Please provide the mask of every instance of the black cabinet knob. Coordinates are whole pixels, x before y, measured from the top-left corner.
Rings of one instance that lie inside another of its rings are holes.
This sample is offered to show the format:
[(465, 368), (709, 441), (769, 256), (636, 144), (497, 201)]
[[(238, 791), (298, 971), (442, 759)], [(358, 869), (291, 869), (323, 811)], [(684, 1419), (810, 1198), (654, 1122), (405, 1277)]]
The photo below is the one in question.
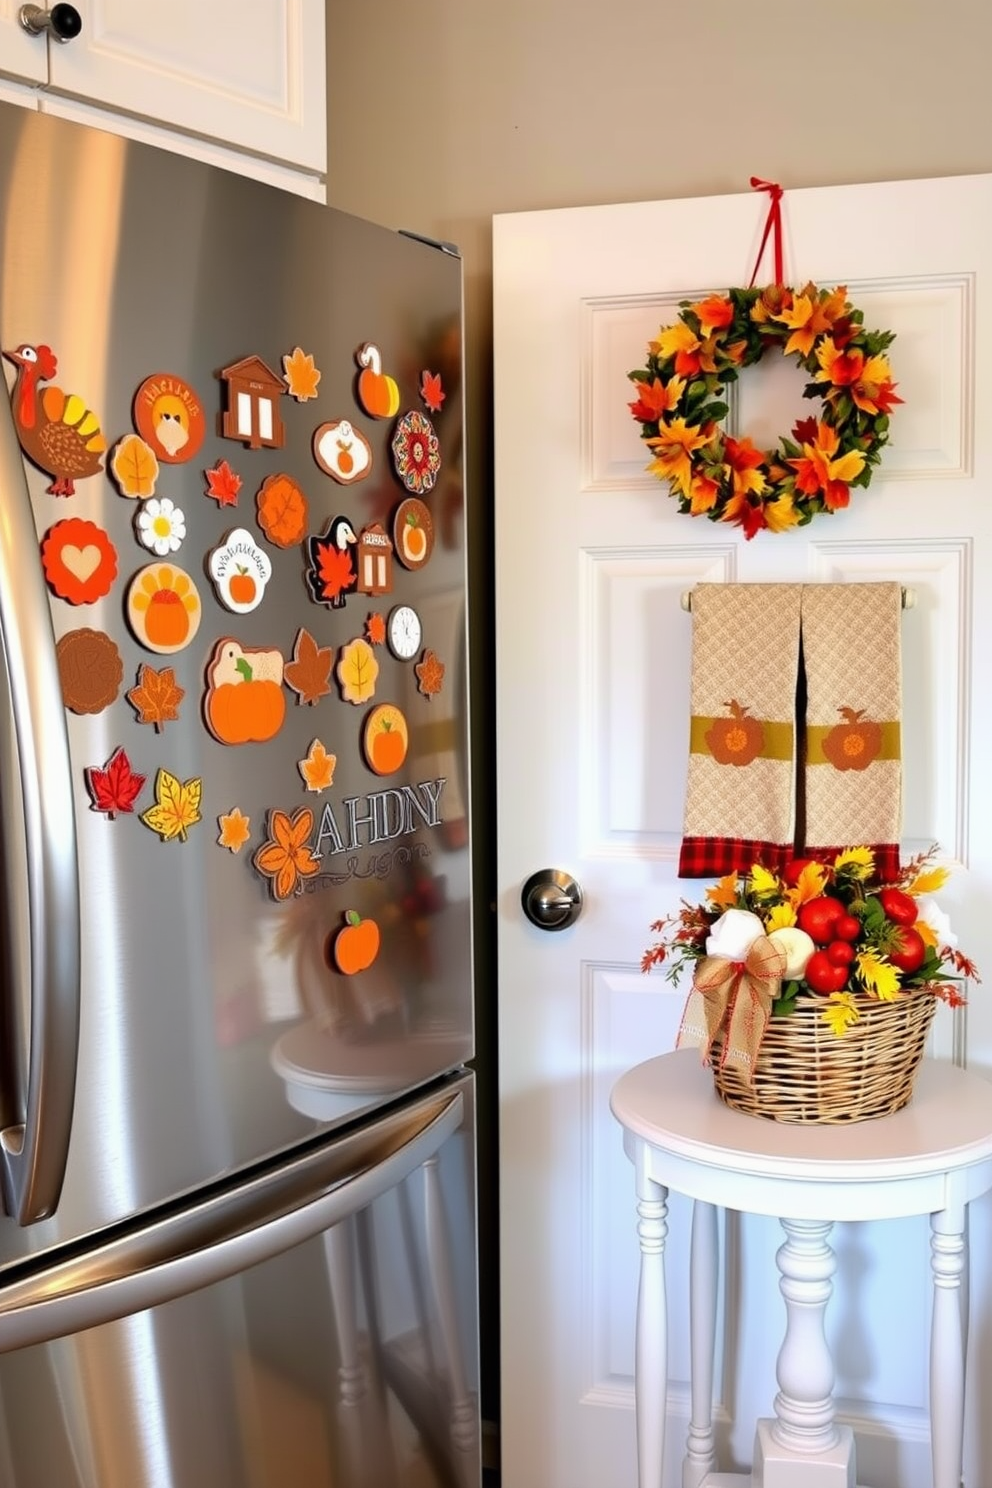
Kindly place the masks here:
[(41, 35), (47, 32), (59, 43), (66, 43), (78, 37), (82, 29), (82, 19), (79, 12), (74, 5), (67, 3), (58, 3), (49, 10), (35, 4), (25, 4), (21, 6), (18, 15), (21, 26), (32, 35)]

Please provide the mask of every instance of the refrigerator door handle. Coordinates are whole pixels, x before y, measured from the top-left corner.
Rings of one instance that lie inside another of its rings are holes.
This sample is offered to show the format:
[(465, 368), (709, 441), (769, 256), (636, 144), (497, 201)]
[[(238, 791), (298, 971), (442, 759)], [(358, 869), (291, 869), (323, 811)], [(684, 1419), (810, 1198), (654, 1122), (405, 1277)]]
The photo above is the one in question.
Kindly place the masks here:
[(6, 887), (5, 931), (0, 963), (0, 1182), (5, 1210), (22, 1226), (44, 1219), (56, 1209), (63, 1182), (71, 1130), (78, 1049), (80, 994), (80, 922), (76, 838), (68, 736), (47, 593), (39, 562), (30, 561), (39, 544), (10, 406), (0, 395), (0, 644), (0, 883)]
[(0, 1270), (0, 1353), (48, 1341), (153, 1307), (236, 1274), (317, 1235), (364, 1208), (427, 1162), (463, 1123), (465, 1107), (461, 1075), (429, 1095), (383, 1115), (353, 1131), (331, 1134), (303, 1155), (270, 1165), (260, 1174), (226, 1186), (180, 1209), (173, 1203), (162, 1217), (152, 1212), (120, 1232), (69, 1243), (50, 1253), (46, 1265), (31, 1257)]

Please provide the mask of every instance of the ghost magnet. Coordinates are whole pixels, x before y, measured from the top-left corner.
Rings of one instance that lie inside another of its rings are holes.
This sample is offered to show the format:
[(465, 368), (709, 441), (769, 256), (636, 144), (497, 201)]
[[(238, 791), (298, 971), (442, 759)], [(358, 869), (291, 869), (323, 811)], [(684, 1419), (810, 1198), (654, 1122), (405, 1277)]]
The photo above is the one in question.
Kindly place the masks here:
[(221, 603), (231, 611), (242, 614), (251, 612), (259, 605), (272, 573), (272, 564), (267, 554), (259, 547), (246, 529), (239, 528), (230, 532), (221, 546), (211, 552), (208, 563), (208, 569)]

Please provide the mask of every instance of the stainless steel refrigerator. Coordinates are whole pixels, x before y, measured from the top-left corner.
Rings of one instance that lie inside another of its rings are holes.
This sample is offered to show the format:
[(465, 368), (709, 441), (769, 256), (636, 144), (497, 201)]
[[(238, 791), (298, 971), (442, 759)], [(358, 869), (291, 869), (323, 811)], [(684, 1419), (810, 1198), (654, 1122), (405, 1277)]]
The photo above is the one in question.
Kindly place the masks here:
[(8, 397), (0, 398), (0, 1467), (3, 1488), (437, 1488), (479, 1483), (472, 1010), (461, 358), (461, 265), (455, 249), (387, 230), (173, 155), (5, 105), (0, 110), (0, 338)]

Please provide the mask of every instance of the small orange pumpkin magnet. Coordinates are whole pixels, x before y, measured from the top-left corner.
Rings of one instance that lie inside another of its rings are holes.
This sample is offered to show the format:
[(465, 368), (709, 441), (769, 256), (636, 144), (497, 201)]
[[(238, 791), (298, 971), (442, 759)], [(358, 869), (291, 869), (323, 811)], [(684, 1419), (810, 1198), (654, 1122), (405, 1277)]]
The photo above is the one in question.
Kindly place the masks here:
[(90, 604), (108, 594), (118, 573), (116, 551), (105, 531), (94, 523), (78, 518), (71, 518), (52, 525), (46, 533), (41, 547), (42, 563), (47, 582), (57, 596), (73, 604)]
[(433, 550), (435, 537), (433, 520), (430, 510), (424, 502), (416, 497), (409, 497), (400, 503), (393, 518), (393, 538), (395, 553), (401, 564), (410, 571), (420, 569), (427, 563)]
[(183, 650), (194, 638), (200, 623), (202, 608), (198, 592), (193, 581), (185, 571), (170, 563), (163, 562), (150, 564), (136, 573), (128, 589), (126, 605), (127, 618), (134, 634), (142, 645), (156, 653), (169, 654)]
[(389, 775), (400, 769), (406, 758), (409, 741), (408, 727), (402, 711), (393, 704), (383, 703), (373, 708), (365, 719), (362, 735), (362, 750), (369, 768), (378, 775)]
[(255, 650), (244, 648), (233, 637), (224, 637), (215, 646), (207, 671), (207, 686), (203, 706), (206, 725), (215, 738), (223, 744), (238, 745), (253, 742), (266, 742), (278, 733), (285, 719), (286, 703), (282, 688), (284, 659), (278, 650)]
[(168, 373), (156, 373), (145, 380), (138, 389), (133, 403), (133, 415), (136, 428), (159, 461), (169, 464), (182, 463), (194, 457), (203, 442), (206, 426), (202, 402), (192, 387), (180, 378)]
[(314, 457), (321, 470), (341, 484), (352, 484), (368, 476), (372, 468), (372, 449), (367, 439), (346, 419), (323, 423), (314, 432), (312, 445)]
[(366, 343), (357, 350), (356, 359), (361, 369), (357, 382), (357, 396), (362, 409), (373, 418), (383, 419), (394, 417), (399, 408), (400, 398), (397, 382), (382, 371), (381, 353), (378, 346), (373, 343)]
[(349, 909), (345, 914), (345, 924), (334, 936), (331, 952), (336, 969), (344, 975), (353, 975), (369, 968), (378, 956), (381, 940), (379, 926), (373, 919), (362, 919), (357, 910)]

